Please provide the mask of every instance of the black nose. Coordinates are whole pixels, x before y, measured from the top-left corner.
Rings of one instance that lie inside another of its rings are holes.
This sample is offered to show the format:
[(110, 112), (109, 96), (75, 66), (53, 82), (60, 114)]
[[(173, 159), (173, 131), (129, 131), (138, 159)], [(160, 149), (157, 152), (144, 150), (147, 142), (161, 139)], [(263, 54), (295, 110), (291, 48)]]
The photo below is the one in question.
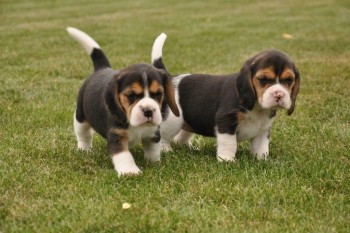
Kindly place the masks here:
[(149, 109), (143, 109), (144, 115), (144, 116), (148, 118), (152, 117), (153, 113), (153, 111)]

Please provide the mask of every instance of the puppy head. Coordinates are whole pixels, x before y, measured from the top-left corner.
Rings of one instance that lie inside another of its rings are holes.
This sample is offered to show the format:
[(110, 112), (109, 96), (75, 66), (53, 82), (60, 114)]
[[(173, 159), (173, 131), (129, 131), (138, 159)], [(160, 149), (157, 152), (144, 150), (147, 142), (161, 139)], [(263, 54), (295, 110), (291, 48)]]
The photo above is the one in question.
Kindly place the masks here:
[[(265, 51), (258, 54), (253, 57), (246, 62), (240, 72), (238, 85), (245, 85), (245, 89), (249, 88), (249, 93), (245, 93), (246, 100), (250, 105), (254, 104), (256, 100), (263, 109), (287, 109), (288, 115), (292, 114), (294, 110), (296, 98), (299, 91), (300, 79), (299, 71), (288, 57), (288, 56), (281, 52), (276, 50), (268, 50), (270, 51)], [(253, 95), (254, 100), (251, 99)]]
[(106, 93), (106, 101), (108, 108), (118, 121), (129, 124), (135, 127), (140, 126), (145, 124), (158, 125), (162, 122), (162, 118), (161, 109), (164, 98), (170, 99), (169, 102), (174, 103), (174, 105), (170, 105), (172, 110), (178, 111), (175, 102), (174, 92), (172, 88), (168, 88), (167, 84), (170, 79), (167, 73), (150, 65), (144, 64), (137, 64), (128, 67), (117, 74), (110, 83)]

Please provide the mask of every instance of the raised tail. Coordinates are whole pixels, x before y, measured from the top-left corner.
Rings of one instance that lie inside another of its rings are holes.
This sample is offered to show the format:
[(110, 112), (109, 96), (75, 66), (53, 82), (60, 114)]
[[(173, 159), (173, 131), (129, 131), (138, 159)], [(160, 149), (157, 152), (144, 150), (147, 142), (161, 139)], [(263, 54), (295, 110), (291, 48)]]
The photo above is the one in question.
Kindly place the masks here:
[(73, 27), (69, 27), (65, 30), (67, 30), (68, 34), (82, 46), (84, 50), (88, 53), (92, 60), (95, 72), (96, 71), (105, 68), (110, 68), (111, 66), (106, 56), (100, 47), (95, 40), (85, 33)]
[[(167, 104), (176, 117), (180, 116), (180, 113), (176, 103), (175, 92), (172, 82), (171, 76), (167, 70), (166, 69), (164, 64), (162, 60), (162, 51), (164, 43), (167, 37), (165, 33), (161, 33), (156, 39), (154, 42), (152, 49), (151, 57), (153, 66), (159, 69), (163, 69), (167, 73), (166, 78), (162, 81), (164, 82), (165, 80), (165, 86), (164, 84), (165, 89), (166, 101), (162, 102)], [(167, 105), (163, 105), (163, 107), (165, 106)]]
[(163, 69), (166, 70), (165, 66), (162, 60), (162, 51), (164, 43), (167, 37), (168, 36), (164, 33), (161, 33), (156, 39), (154, 42), (152, 49), (152, 55), (151, 53), (152, 59), (151, 57), (153, 66), (159, 69)]

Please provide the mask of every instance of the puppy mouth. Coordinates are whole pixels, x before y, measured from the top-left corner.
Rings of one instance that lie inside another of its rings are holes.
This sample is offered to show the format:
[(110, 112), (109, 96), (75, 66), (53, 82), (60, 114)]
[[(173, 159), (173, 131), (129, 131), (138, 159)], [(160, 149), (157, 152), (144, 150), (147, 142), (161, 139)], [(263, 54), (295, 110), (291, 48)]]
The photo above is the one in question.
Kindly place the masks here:
[(146, 124), (152, 124), (156, 125), (154, 121), (153, 122), (153, 118), (148, 118), (145, 123)]
[(275, 110), (282, 109), (289, 109), (289, 107), (287, 103), (281, 100), (276, 100), (274, 104), (274, 105), (270, 108)]
[(271, 103), (270, 101), (270, 104), (265, 104), (263, 103), (259, 105), (264, 109), (270, 109), (275, 110), (284, 109), (288, 109), (288, 108), (285, 103), (285, 102), (281, 100), (277, 100)]
[(154, 118), (147, 118), (139, 125), (149, 125), (147, 126), (151, 125), (156, 126), (160, 124), (157, 124), (154, 120)]
[(276, 100), (275, 103), (277, 105), (274, 105), (278, 108), (284, 108), (284, 102), (280, 100)]
[(286, 108), (280, 105), (277, 105), (270, 108), (274, 110), (284, 109)]

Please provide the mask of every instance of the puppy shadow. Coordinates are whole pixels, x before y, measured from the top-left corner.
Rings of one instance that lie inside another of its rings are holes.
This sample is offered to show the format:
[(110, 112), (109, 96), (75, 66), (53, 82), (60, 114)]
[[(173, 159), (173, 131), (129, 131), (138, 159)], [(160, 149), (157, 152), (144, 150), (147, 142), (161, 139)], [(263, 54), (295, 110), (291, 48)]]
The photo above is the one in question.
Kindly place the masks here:
[[(189, 163), (204, 164), (211, 164), (230, 169), (243, 166), (250, 165), (257, 163), (264, 163), (264, 161), (258, 161), (251, 153), (249, 143), (245, 142), (239, 143), (238, 149), (236, 155), (236, 162), (218, 162), (216, 156), (216, 140), (212, 138), (207, 138), (200, 136), (195, 136), (195, 137), (190, 145), (179, 145), (175, 143), (171, 144), (173, 150), (168, 152), (161, 152), (161, 162), (150, 162), (145, 159), (143, 149), (141, 144), (137, 145), (129, 150), (131, 152), (137, 165), (142, 171), (153, 170), (153, 168), (159, 169), (163, 169), (174, 164)], [(93, 147), (90, 151), (78, 150), (75, 144), (74, 145), (69, 156), (69, 163), (61, 164), (76, 172), (88, 175), (94, 175), (102, 170), (103, 171), (114, 171), (113, 163), (108, 153), (106, 142), (102, 137), (94, 136)]]
[(73, 156), (76, 156), (76, 160), (79, 161), (74, 165), (73, 169), (77, 172), (80, 172), (84, 174), (94, 174), (99, 170), (113, 170), (113, 164), (112, 164), (110, 156), (108, 154), (107, 148), (105, 144), (103, 143), (94, 143), (93, 148), (88, 151), (79, 150), (79, 149), (75, 147), (75, 151), (73, 152)]
[[(80, 172), (86, 174), (96, 173), (96, 170), (112, 171), (115, 172), (111, 157), (108, 152), (107, 143), (104, 138), (97, 135), (94, 135), (93, 143), (93, 147), (88, 151), (79, 150), (75, 145), (74, 149), (72, 154), (77, 162), (73, 165), (71, 165), (76, 172)], [(146, 169), (149, 167), (158, 166), (162, 162), (153, 162), (147, 161), (144, 157), (143, 147), (140, 143), (129, 149), (138, 167), (142, 170)]]
[[(164, 157), (175, 154), (177, 156), (196, 157), (201, 158), (205, 158), (209, 160), (217, 161), (216, 155), (217, 145), (215, 138), (210, 138), (197, 135), (192, 139), (191, 144), (177, 144), (173, 142), (171, 143), (172, 151), (170, 152), (163, 152)], [(238, 142), (238, 148), (236, 154), (236, 161), (238, 162), (241, 160), (249, 160), (253, 161), (258, 160), (251, 153), (249, 142)]]

